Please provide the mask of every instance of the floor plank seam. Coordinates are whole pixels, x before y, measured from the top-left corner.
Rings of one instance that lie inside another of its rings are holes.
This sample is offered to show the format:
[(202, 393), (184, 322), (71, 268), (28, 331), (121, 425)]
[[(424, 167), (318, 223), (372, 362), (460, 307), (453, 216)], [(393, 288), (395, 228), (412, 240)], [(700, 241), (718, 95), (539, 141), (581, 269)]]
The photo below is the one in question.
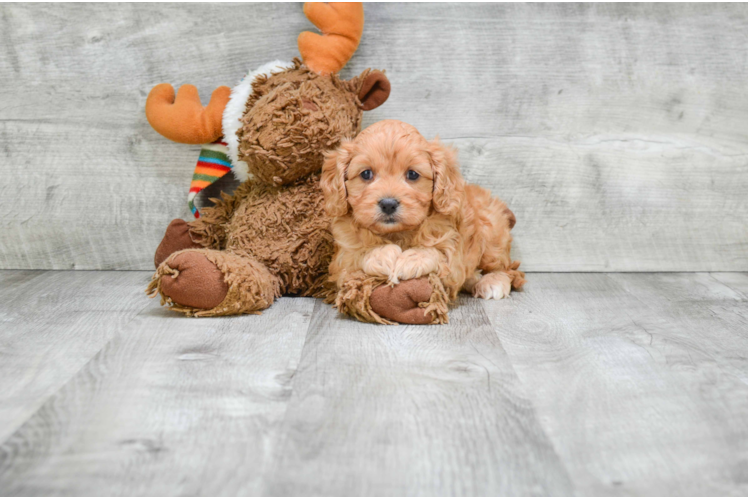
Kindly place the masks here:
[[(286, 406), (283, 412), (283, 416), (278, 420), (277, 429), (284, 429), (289, 421), (290, 403), (296, 391), (295, 384), (295, 380), (309, 340), (309, 332), (315, 320), (318, 310), (326, 304), (320, 299), (311, 299), (316, 301), (311, 313), (304, 335), (304, 342), (300, 350), (294, 371), (289, 380), (291, 390), (289, 392), (286, 402)], [(277, 463), (282, 460), (282, 445), (285, 435), (281, 432), (277, 432), (272, 441), (272, 447), (273, 451), (270, 458), (262, 467), (261, 482), (260, 490), (263, 496), (270, 495), (268, 489), (270, 480), (269, 475), (275, 468)]]
[[(718, 277), (714, 276), (714, 272), (710, 272), (709, 271), (708, 276), (717, 282), (731, 290), (738, 295), (744, 300), (748, 299), (748, 295), (747, 297), (742, 291), (738, 290), (726, 283), (719, 279)], [(739, 274), (748, 274), (748, 273), (736, 273)]]
[[(102, 352), (123, 333), (118, 331), (94, 353), (91, 356), (87, 361), (80, 366), (80, 368), (73, 373), (52, 393), (47, 397), (42, 400), (23, 422), (22, 422), (13, 429), (4, 440), (0, 441), (0, 449), (13, 438), (17, 432), (25, 426), (29, 421), (33, 419), (42, 408), (62, 391)], [(136, 312), (133, 312), (132, 316), (121, 326), (123, 330), (139, 316), (150, 304), (146, 303), (143, 307)]]
[(538, 412), (535, 400), (532, 396), (531, 388), (525, 382), (516, 367), (511, 353), (504, 348), (504, 344), (492, 319), (491, 315), (485, 308), (485, 301), (481, 299), (481, 308), (487, 321), (491, 328), (493, 334), (504, 352), (517, 379), (528, 403), (532, 405), (532, 409), (536, 420), (546, 439), (557, 459), (558, 464), (561, 466), (571, 488), (573, 496), (579, 496), (578, 488), (574, 478), (572, 472), (564, 462), (558, 450), (557, 445), (552, 435), (547, 428), (545, 423)]

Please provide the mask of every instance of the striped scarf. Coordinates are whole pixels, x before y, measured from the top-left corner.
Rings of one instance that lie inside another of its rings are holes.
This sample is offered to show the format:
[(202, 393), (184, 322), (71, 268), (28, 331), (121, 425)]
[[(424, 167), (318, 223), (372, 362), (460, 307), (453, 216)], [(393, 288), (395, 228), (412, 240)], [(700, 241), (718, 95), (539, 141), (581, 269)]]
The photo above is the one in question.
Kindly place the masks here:
[(218, 140), (212, 143), (203, 145), (194, 172), (188, 196), (188, 205), (195, 218), (199, 218), (200, 214), (194, 203), (197, 194), (232, 170), (233, 166), (228, 156), (228, 151), (227, 144), (223, 142), (223, 138), (219, 138)]

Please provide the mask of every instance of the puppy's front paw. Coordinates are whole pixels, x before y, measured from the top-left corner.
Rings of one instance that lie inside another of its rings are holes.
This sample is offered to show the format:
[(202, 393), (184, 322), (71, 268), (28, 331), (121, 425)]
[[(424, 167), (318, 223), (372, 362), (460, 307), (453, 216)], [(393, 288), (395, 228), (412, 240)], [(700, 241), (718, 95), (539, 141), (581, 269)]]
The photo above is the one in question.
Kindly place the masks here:
[(510, 276), (503, 272), (494, 272), (483, 276), (472, 288), (473, 295), (478, 298), (489, 299), (502, 299), (509, 296), (511, 290), (512, 280)]
[(390, 283), (397, 284), (401, 280), (408, 280), (422, 277), (439, 270), (439, 252), (433, 249), (410, 249), (403, 252), (399, 257), (392, 273), (389, 278)]
[(362, 262), (362, 269), (368, 276), (376, 276), (387, 277), (391, 276), (395, 268), (396, 262), (402, 253), (402, 249), (397, 245), (393, 244), (388, 244), (373, 249), (367, 253)]

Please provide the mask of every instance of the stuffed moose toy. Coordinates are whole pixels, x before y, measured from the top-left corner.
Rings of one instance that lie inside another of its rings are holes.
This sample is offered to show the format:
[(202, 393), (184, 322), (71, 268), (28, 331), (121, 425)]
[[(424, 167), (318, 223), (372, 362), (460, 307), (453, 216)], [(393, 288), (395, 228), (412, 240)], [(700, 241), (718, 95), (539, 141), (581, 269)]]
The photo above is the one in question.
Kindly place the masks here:
[[(196, 220), (189, 222), (172, 220), (155, 254), (156, 272), (147, 290), (151, 296), (161, 295), (162, 304), (190, 316), (216, 316), (258, 312), (270, 306), (276, 298), (285, 294), (326, 298), (336, 303), (338, 309), (361, 319), (386, 323), (387, 311), (373, 311), (368, 301), (372, 291), (371, 281), (355, 278), (340, 291), (328, 279), (328, 268), (335, 248), (320, 186), (320, 174), (326, 151), (335, 149), (344, 138), (353, 138), (360, 132), (363, 112), (381, 106), (389, 96), (390, 84), (383, 72), (367, 70), (348, 82), (336, 76), (356, 50), (363, 30), (363, 7), (361, 3), (305, 3), (305, 16), (322, 31), (322, 35), (309, 32), (300, 33), (298, 44), (302, 59), (287, 63), (275, 61), (249, 73), (235, 88), (221, 87), (213, 92), (209, 105), (202, 107), (195, 87), (183, 84), (176, 96), (171, 85), (162, 83), (151, 90), (146, 103), (146, 118), (156, 131), (176, 143), (204, 144), (194, 173), (188, 201)], [(242, 182), (231, 196), (222, 193), (213, 206), (198, 210), (195, 206), (195, 195), (230, 171)], [(384, 307), (421, 307), (406, 295), (389, 292)]]

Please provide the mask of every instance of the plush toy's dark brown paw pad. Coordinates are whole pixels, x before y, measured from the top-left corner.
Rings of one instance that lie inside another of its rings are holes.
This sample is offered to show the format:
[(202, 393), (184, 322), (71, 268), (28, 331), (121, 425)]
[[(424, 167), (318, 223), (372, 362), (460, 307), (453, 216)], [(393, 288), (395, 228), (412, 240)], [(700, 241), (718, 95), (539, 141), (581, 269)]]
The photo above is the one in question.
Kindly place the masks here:
[(162, 275), (160, 284), (162, 292), (175, 303), (184, 306), (207, 310), (218, 306), (226, 296), (229, 286), (225, 283), (223, 274), (203, 253), (188, 251), (176, 255), (168, 259), (166, 265), (174, 272)]
[(191, 248), (203, 248), (200, 244), (193, 241), (189, 233), (189, 227), (186, 221), (179, 219), (174, 219), (170, 223), (162, 240), (156, 251), (154, 261), (156, 268), (174, 252)]
[(372, 310), (382, 317), (399, 323), (410, 324), (428, 324), (432, 322), (431, 314), (424, 314), (424, 309), (417, 304), (429, 301), (432, 293), (432, 288), (427, 277), (404, 281), (394, 286), (382, 285), (371, 292), (370, 303)]

